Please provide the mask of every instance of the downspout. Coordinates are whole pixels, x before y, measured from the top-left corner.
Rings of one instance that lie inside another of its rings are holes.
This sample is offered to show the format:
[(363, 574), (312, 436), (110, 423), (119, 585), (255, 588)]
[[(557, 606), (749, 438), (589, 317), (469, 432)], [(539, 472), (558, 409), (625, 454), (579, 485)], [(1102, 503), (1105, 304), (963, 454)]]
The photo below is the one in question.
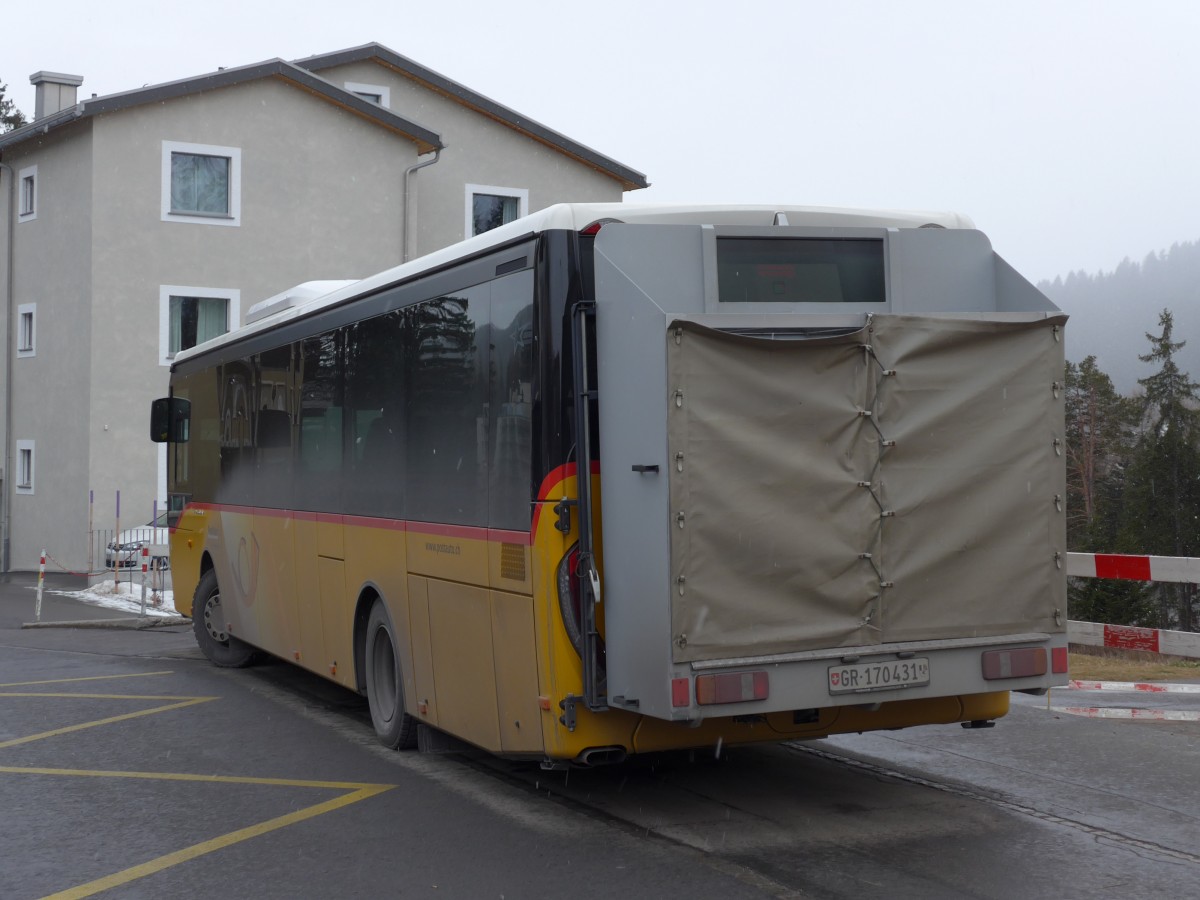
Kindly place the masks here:
[(417, 162), (404, 171), (403, 198), (404, 209), (403, 211), (402, 262), (407, 262), (415, 248), (415, 243), (413, 229), (413, 218), (411, 202), (411, 176), (415, 171), (438, 162), (442, 148), (436, 148), (432, 158)]
[(5, 212), (6, 234), (6, 283), (5, 388), (4, 468), (0, 476), (0, 489), (2, 493), (0, 504), (0, 572), (8, 573), (10, 560), (10, 537), (9, 533), (11, 497), (10, 489), (12, 466), (12, 415), (13, 343), (12, 336), (14, 241), (15, 223), (13, 215), (15, 207), (15, 170), (8, 164), (0, 161), (0, 170), (7, 170), (9, 177), (8, 204)]

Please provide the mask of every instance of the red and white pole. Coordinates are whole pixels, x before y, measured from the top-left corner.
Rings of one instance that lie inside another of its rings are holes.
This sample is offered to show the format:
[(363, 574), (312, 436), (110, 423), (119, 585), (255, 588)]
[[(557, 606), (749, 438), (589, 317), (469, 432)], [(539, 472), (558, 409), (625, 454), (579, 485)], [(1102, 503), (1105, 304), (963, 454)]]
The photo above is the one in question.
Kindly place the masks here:
[(146, 601), (148, 572), (149, 548), (146, 544), (141, 547), (141, 616), (146, 617)]
[(41, 553), (38, 583), (37, 589), (35, 615), (35, 621), (40, 622), (45, 570), (46, 566), (46, 552), (44, 549)]

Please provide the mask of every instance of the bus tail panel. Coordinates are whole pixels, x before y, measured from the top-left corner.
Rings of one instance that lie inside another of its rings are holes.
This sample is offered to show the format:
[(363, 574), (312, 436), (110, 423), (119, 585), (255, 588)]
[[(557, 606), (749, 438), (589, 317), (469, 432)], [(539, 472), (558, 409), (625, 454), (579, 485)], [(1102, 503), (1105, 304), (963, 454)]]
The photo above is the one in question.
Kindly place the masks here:
[[(1026, 282), (1010, 282), (1011, 271), (977, 234), (927, 232), (914, 241), (862, 229), (861, 237), (880, 242), (855, 258), (878, 254), (880, 271), (839, 271), (828, 235), (807, 249), (810, 229), (737, 229), (604, 227), (596, 239), (596, 312), (608, 703), (660, 719), (690, 721), (827, 707), (848, 707), (1050, 687), (1065, 682), (1066, 614), (1062, 373), (1064, 320)], [(939, 286), (937, 261), (953, 249), (970, 257)], [(723, 251), (721, 240), (753, 243)], [(835, 239), (851, 241), (853, 229), (841, 229)], [(770, 307), (775, 283), (784, 300)], [(798, 302), (805, 290), (823, 302)]]

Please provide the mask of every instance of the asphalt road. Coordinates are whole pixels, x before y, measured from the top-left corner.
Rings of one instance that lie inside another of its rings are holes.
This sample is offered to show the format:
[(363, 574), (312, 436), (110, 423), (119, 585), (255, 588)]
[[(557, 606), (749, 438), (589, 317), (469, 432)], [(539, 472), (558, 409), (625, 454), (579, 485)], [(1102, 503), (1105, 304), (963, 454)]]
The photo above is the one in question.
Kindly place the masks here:
[[(215, 897), (676, 897), (1200, 897), (1200, 823), (1194, 797), (1200, 778), (1200, 724), (1092, 720), (1052, 712), (1044, 701), (1024, 697), (995, 729), (976, 731), (939, 727), (706, 754), (644, 758), (619, 767), (554, 773), (481, 755), (393, 753), (375, 744), (362, 700), (281, 662), (235, 671), (215, 669), (200, 657), (187, 626), (141, 630), (67, 627), (32, 629), (33, 593), (27, 580), (0, 587), (0, 897)], [(42, 620), (115, 619), (119, 614), (46, 594)]]

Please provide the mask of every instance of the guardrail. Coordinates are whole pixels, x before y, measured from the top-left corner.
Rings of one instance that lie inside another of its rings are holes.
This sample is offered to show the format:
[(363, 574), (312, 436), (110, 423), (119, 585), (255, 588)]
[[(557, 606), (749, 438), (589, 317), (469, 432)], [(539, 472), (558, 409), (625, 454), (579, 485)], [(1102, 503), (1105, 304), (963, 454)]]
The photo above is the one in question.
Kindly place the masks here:
[[(1067, 575), (1078, 577), (1200, 584), (1200, 558), (1113, 554), (1067, 553)], [(1089, 646), (1146, 651), (1189, 658), (1200, 658), (1200, 634), (1159, 629), (1075, 621), (1068, 621), (1068, 642)]]

